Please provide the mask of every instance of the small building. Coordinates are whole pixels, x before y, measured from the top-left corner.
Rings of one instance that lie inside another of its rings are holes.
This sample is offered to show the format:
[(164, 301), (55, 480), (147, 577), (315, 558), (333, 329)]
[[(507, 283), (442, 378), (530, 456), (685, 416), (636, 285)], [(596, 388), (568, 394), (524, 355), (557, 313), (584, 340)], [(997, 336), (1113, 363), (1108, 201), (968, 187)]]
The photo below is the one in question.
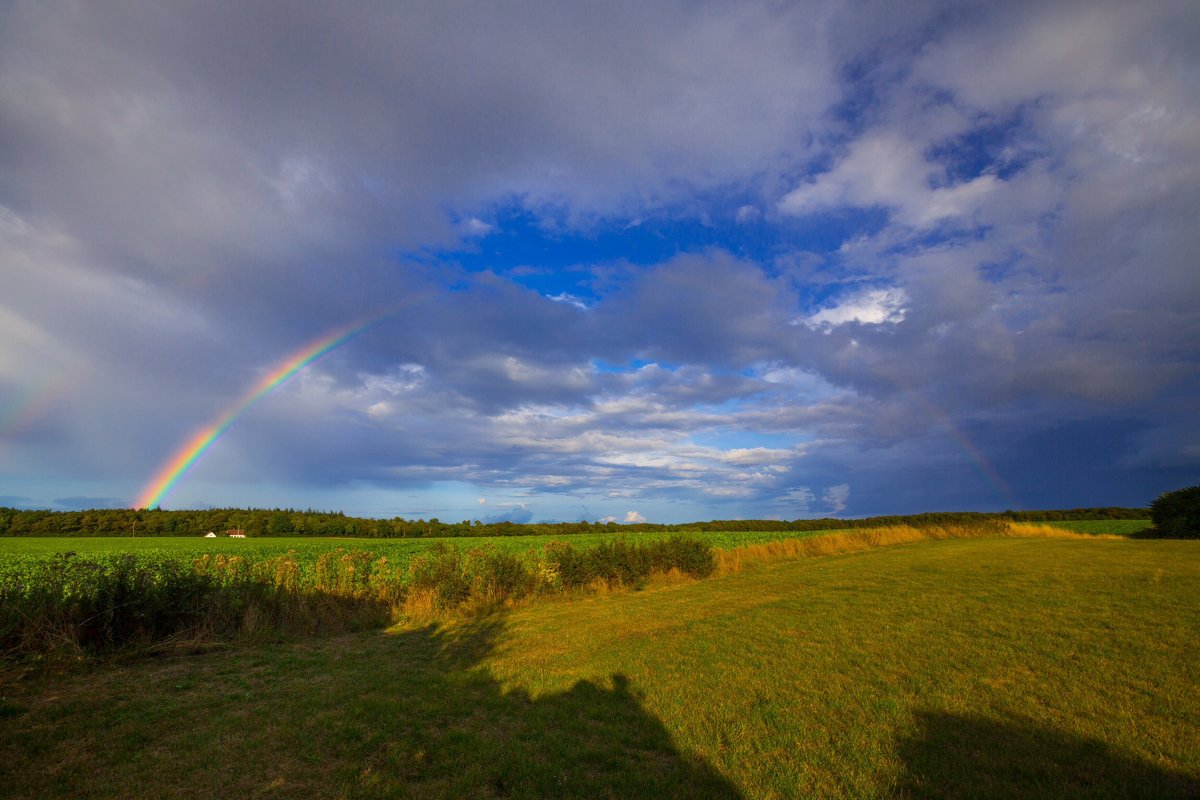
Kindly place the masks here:
[(215, 532), (211, 531), (206, 534), (205, 534), (204, 538), (216, 538), (216, 536)]
[(226, 535), (231, 538), (245, 538), (245, 534), (243, 530), (239, 529), (231, 529), (226, 531)]

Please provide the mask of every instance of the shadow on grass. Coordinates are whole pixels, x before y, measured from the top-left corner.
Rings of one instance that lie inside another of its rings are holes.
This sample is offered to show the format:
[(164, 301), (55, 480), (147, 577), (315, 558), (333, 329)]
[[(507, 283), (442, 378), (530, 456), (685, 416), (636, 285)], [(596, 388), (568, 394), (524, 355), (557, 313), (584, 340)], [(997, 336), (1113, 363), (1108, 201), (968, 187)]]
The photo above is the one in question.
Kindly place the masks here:
[[(474, 668), (494, 650), (505, 623), (495, 616), (447, 629), (434, 626), (393, 635), (402, 648), (430, 654), (420, 671), (424, 686), (419, 711), (400, 720), (388, 740), (375, 748), (372, 762), (356, 776), (357, 790), (367, 795), (546, 797), (739, 797), (737, 790), (703, 761), (678, 752), (664, 726), (644, 708), (641, 697), (625, 675), (615, 674), (600, 682), (578, 681), (567, 690), (534, 696), (524, 689), (505, 690), (488, 670)], [(411, 664), (399, 669), (407, 680)]]
[(1090, 798), (1200, 798), (1200, 782), (1193, 776), (1167, 770), (1113, 751), (1107, 744), (1058, 731), (1048, 730), (1026, 720), (1001, 721), (941, 713), (919, 714), (919, 734), (900, 743), (900, 752), (908, 773), (896, 792), (901, 796), (927, 798), (1041, 798), (1063, 800)]
[[(528, 797), (739, 797), (737, 789), (702, 760), (677, 750), (667, 729), (645, 707), (636, 687), (623, 675), (568, 683), (525, 667), (506, 689), (485, 660), (504, 644), (504, 618), (490, 617), (459, 625), (289, 643), (125, 667), (33, 686), (10, 698), (16, 713), (0, 717), (0, 785), (9, 785), (8, 797), (82, 796), (97, 797)], [(521, 662), (520, 652), (505, 663)]]

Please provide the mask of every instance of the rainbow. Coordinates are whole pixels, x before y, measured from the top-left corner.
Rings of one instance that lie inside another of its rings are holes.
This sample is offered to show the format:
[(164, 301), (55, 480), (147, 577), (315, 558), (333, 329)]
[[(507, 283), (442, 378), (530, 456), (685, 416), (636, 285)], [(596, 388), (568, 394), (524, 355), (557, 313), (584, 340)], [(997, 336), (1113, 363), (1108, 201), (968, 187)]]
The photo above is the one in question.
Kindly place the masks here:
[(70, 386), (74, 381), (72, 377), (65, 373), (43, 377), (29, 387), (6, 407), (0, 407), (0, 447), (8, 439), (20, 433), (46, 414), (57, 400)]
[(283, 384), (310, 364), (363, 332), (388, 315), (377, 315), (330, 331), (291, 354), (276, 365), (213, 422), (193, 434), (160, 468), (139, 495), (132, 507), (138, 509), (148, 509), (156, 507), (190, 469), (216, 442), (243, 413), (257, 401)]
[(1020, 507), (1013, 491), (986, 457), (953, 423), (949, 416), (932, 403), (929, 399), (914, 391), (912, 395), (931, 417), (941, 425), (959, 447), (974, 464), (982, 475), (988, 480), (1008, 504), (1008, 509), (1019, 509)]

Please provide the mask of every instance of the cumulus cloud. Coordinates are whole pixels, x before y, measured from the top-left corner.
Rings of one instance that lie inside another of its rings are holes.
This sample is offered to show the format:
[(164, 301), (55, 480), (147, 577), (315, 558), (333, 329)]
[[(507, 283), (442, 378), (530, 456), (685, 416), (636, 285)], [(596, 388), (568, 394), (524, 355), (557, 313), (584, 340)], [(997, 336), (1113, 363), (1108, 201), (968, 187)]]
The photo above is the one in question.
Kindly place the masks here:
[(822, 499), (829, 508), (832, 513), (836, 514), (845, 510), (850, 493), (850, 486), (847, 484), (841, 484), (827, 488), (822, 495)]
[(942, 165), (929, 163), (921, 152), (920, 143), (903, 139), (892, 133), (878, 133), (859, 138), (834, 168), (786, 194), (779, 202), (780, 210), (787, 214), (800, 215), (848, 206), (865, 207), (882, 206), (892, 210), (899, 222), (917, 228), (928, 227), (938, 222), (971, 216), (999, 183), (995, 176), (987, 174), (949, 185)]
[(534, 512), (524, 504), (510, 508), (498, 514), (490, 516), (484, 519), (483, 522), (490, 523), (510, 522), (518, 524), (522, 524), (532, 522), (534, 518)]
[(902, 322), (906, 314), (905, 304), (908, 299), (907, 294), (902, 288), (865, 290), (846, 298), (832, 306), (824, 308), (808, 316), (803, 322), (811, 328), (828, 330), (851, 322), (874, 325)]
[[(1002, 505), (1037, 494), (1029, 474), (1097, 435), (1113, 441), (1112, 472), (1090, 472), (1096, 504), (1141, 503), (1154, 483), (1197, 478), (1196, 444), (1183, 427), (1200, 383), (1195, 255), (1200, 248), (1200, 129), (1194, 8), (1188, 3), (1051, 3), (881, 6), (655, 3), (554, 11), (516, 0), (478, 8), (366, 4), (352, 9), (123, 3), (103, 8), (53, 1), (9, 4), (0, 32), (0, 475), (30, 503), (130, 495), (174, 448), (306, 344), (359, 319), (384, 318), (246, 411), (191, 474), (207, 500), (286, 486), (290, 496), (358, 490), (454, 499), (444, 518), (467, 516), (489, 495), (509, 518), (575, 517), (584, 503), (618, 519), (632, 503), (653, 519), (814, 514)], [(1037, 437), (1057, 430), (1063, 447), (1048, 456)], [(963, 467), (963, 451), (975, 451), (993, 468)]]

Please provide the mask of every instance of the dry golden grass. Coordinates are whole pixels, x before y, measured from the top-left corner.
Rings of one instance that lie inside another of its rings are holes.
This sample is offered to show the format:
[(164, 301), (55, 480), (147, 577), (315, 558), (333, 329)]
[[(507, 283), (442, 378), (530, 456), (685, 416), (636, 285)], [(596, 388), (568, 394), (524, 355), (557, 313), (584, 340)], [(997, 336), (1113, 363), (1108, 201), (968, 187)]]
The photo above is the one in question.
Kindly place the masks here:
[(419, 588), (408, 591), (400, 612), (403, 617), (413, 622), (424, 623), (436, 618), (439, 613), (437, 602), (438, 596), (435, 590), (423, 588)]
[(583, 598), (602, 598), (651, 588), (695, 583), (701, 579), (685, 573), (675, 566), (667, 571), (653, 571), (639, 584), (632, 586), (617, 584), (601, 578), (594, 579), (586, 585), (570, 589), (529, 595), (519, 598), (472, 594), (466, 601), (452, 608), (442, 607), (436, 590), (419, 588), (410, 591), (402, 604), (393, 609), (394, 630), (407, 630), (435, 623), (444, 624), (468, 621), (491, 614), (524, 608), (537, 603), (561, 601), (568, 603)]
[(929, 526), (920, 528), (904, 525), (855, 530), (808, 538), (780, 540), (716, 551), (717, 574), (722, 575), (740, 572), (746, 565), (781, 560), (853, 553), (877, 548), (930, 540), (981, 538), (996, 538), (1115, 539), (1119, 536), (1079, 533), (1043, 524), (1006, 522), (997, 521), (993, 524)]

